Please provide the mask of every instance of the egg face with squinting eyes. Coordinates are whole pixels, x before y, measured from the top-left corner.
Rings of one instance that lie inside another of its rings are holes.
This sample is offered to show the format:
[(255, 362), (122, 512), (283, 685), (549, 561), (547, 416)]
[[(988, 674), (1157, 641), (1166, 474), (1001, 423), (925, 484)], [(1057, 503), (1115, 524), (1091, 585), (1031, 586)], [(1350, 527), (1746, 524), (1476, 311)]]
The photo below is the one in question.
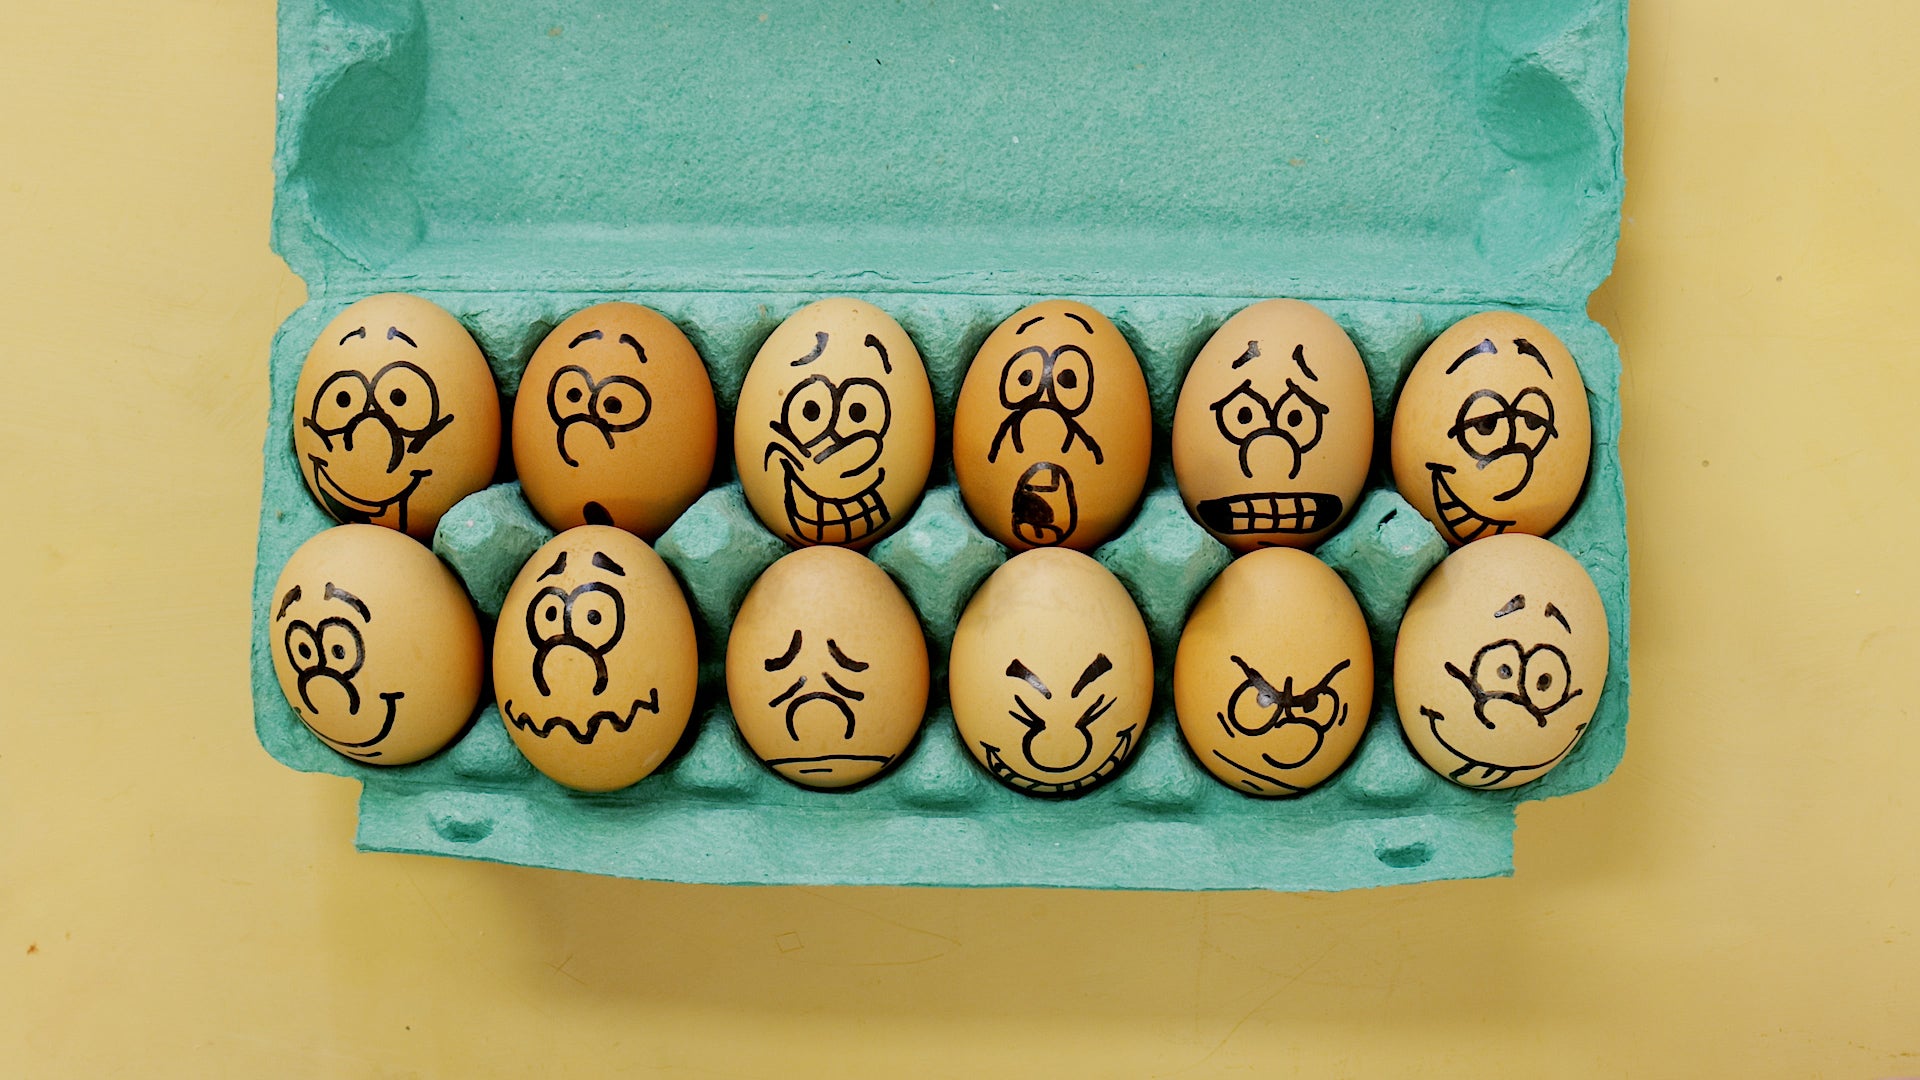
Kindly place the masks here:
[(1374, 443), (1374, 414), (1367, 371), (1356, 347), (1333, 319), (1311, 305), (1296, 300), (1269, 300), (1249, 307), (1228, 320), (1198, 354), (1183, 383), (1172, 428), (1172, 455), (1179, 487), (1190, 513), (1216, 538), (1239, 553), (1270, 546), (1311, 547), (1332, 534), (1356, 501), (1365, 483)]
[(502, 426), (498, 393), (486, 360), (467, 330), (451, 315), (425, 298), (390, 292), (351, 304), (323, 329), (306, 357), (293, 401), (293, 441), (298, 465), (310, 491), (330, 515), (343, 523), (369, 523), (397, 529), (423, 541), (430, 539), (441, 516), (458, 501), (489, 483), (498, 462)]
[(495, 632), (492, 672), (501, 715), (513, 742), (533, 765), (555, 782), (583, 791), (608, 791), (628, 786), (654, 772), (677, 744), (691, 715), (697, 679), (697, 652), (690, 610), (671, 572), (647, 544), (622, 529), (589, 525), (565, 531), (533, 554), (508, 590)]
[(1546, 539), (1517, 533), (1477, 540), (1444, 559), (1419, 587), (1399, 627), (1394, 664), (1395, 693), (1402, 726), (1410, 745), (1428, 765), (1460, 786), (1479, 789), (1510, 788), (1538, 779), (1566, 759), (1587, 729), (1596, 710), (1609, 665), (1609, 629), (1602, 601), (1590, 577), (1573, 557)]
[(522, 377), (513, 414), (513, 454), (523, 493), (541, 518), (558, 530), (585, 524), (615, 525), (650, 541), (658, 537), (703, 492), (714, 464), (717, 412), (708, 373), (693, 345), (673, 322), (640, 304), (613, 302), (587, 308), (562, 321), (537, 348)]
[(331, 528), (304, 542), (289, 559), (273, 589), (267, 630), (276, 676), (294, 713), (325, 745), (353, 760), (379, 765), (407, 764), (434, 755), (464, 730), (479, 702), (485, 653), (477, 617), (458, 579), (426, 548), (401, 532), (359, 523)]
[(928, 656), (915, 612), (887, 573), (861, 554), (838, 547), (819, 546), (792, 552), (770, 566), (753, 585), (734, 620), (726, 657), (728, 697), (739, 731), (756, 756), (788, 780), (811, 788), (841, 788), (866, 781), (890, 766), (905, 751), (919, 729), (928, 697)]
[(1591, 420), (1583, 379), (1567, 348), (1544, 325), (1516, 312), (1496, 311), (1469, 316), (1445, 331), (1423, 354), (1404, 384), (1394, 413), (1391, 443), (1392, 466), (1397, 490), (1455, 546), (1507, 532), (1543, 535), (1555, 528), (1571, 509), (1584, 484), (1591, 451)]
[(1145, 624), (1123, 584), (1090, 556), (1064, 548), (1045, 548), (1018, 554), (995, 571), (974, 595), (958, 624), (950, 657), (948, 685), (956, 727), (969, 752), (1001, 783), (1029, 795), (1058, 797), (1081, 794), (1114, 777), (1137, 747), (1149, 714), (1153, 690), (1153, 660)]
[(989, 536), (1015, 550), (1055, 546), (1087, 551), (1111, 536), (1131, 515), (1143, 492), (1151, 449), (1151, 412), (1144, 376), (1128, 341), (1105, 315), (1082, 303), (1051, 299), (1025, 308), (1006, 319), (981, 345), (965, 377), (954, 415), (953, 449), (956, 477), (970, 515)]
[(868, 546), (902, 523), (923, 490), (931, 465), (935, 433), (933, 399), (922, 359), (909, 336), (894, 319), (872, 304), (847, 297), (812, 302), (783, 321), (757, 353), (742, 387), (735, 416), (734, 452), (743, 490), (756, 515), (773, 532), (794, 545), (837, 544), (859, 549)]
[(1233, 561), (1212, 584), (1191, 613), (1181, 639), (1174, 671), (1175, 704), (1182, 733), (1197, 759), (1222, 783), (1255, 796), (1298, 795), (1327, 779), (1353, 754), (1368, 724), (1375, 682), (1372, 651), (1364, 616), (1340, 575), (1307, 552), (1278, 548), (1257, 551)]

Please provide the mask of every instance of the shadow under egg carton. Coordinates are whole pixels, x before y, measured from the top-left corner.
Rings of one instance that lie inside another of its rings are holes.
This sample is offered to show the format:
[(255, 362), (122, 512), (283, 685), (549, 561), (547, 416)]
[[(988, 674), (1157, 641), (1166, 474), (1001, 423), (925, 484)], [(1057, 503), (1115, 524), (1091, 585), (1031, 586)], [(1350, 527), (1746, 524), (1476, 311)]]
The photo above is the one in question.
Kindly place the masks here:
[[(1607, 606), (1612, 639), (1609, 675), (1592, 725), (1571, 756), (1539, 782), (1506, 791), (1465, 791), (1434, 775), (1407, 748), (1392, 704), (1392, 637), (1414, 588), (1447, 551), (1438, 533), (1392, 490), (1383, 443), (1395, 391), (1425, 346), (1454, 320), (1490, 305), (1316, 300), (1353, 338), (1367, 363), (1383, 434), (1368, 491), (1344, 528), (1316, 551), (1354, 588), (1375, 637), (1377, 688), (1371, 724), (1352, 761), (1320, 788), (1290, 800), (1255, 800), (1217, 783), (1186, 751), (1171, 709), (1171, 663), (1185, 615), (1229, 557), (1185, 512), (1168, 467), (1168, 429), (1185, 369), (1211, 332), (1252, 297), (1079, 297), (1109, 315), (1133, 344), (1146, 374), (1155, 420), (1155, 464), (1141, 508), (1124, 530), (1093, 553), (1126, 584), (1144, 615), (1156, 653), (1156, 706), (1133, 759), (1109, 783), (1070, 801), (1035, 800), (997, 784), (960, 745), (945, 698), (945, 654), (970, 593), (1007, 555), (967, 517), (945, 459), (953, 404), (973, 352), (1000, 320), (1035, 297), (854, 292), (897, 317), (921, 349), (933, 385), (941, 437), (929, 489), (903, 525), (869, 552), (911, 599), (927, 632), (935, 679), (926, 723), (915, 744), (890, 772), (855, 790), (828, 793), (795, 787), (758, 763), (738, 737), (724, 699), (723, 652), (733, 615), (756, 576), (788, 549), (750, 513), (723, 451), (715, 484), (655, 545), (684, 586), (700, 632), (702, 691), (686, 739), (660, 771), (622, 792), (575, 794), (541, 777), (515, 750), (491, 704), (452, 748), (420, 764), (382, 769), (343, 759), (308, 734), (284, 703), (266, 649), (266, 592), (295, 546), (331, 523), (305, 491), (290, 449), (291, 395), (307, 345), (329, 317), (372, 287), (317, 299), (291, 316), (275, 340), (255, 609), (253, 683), (259, 739), (284, 764), (364, 781), (358, 844), (369, 849), (449, 855), (633, 877), (697, 882), (1084, 886), (1138, 888), (1319, 890), (1511, 873), (1514, 805), (1584, 789), (1606, 778), (1624, 751), (1629, 644), (1625, 509), (1617, 452), (1619, 356), (1604, 330), (1576, 311), (1521, 307), (1562, 337), (1582, 369), (1594, 422), (1593, 460), (1582, 499), (1552, 538), (1588, 568)], [(819, 293), (423, 292), (462, 320), (487, 354), (506, 398), (543, 334), (574, 310), (616, 297), (653, 306), (687, 331), (708, 365), (725, 420), (759, 344), (789, 314)], [(445, 516), (433, 544), (490, 618), (525, 558), (552, 534), (509, 482), (472, 495)]]

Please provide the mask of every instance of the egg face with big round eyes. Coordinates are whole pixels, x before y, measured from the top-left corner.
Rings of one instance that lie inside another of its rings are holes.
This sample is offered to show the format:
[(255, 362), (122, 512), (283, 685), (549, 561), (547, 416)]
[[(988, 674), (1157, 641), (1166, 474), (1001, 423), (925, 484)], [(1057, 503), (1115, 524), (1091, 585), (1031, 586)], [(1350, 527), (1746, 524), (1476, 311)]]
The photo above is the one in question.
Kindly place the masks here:
[(1256, 796), (1281, 796), (1301, 793), (1326, 780), (1353, 754), (1368, 724), (1374, 688), (1373, 656), (1365, 620), (1350, 590), (1336, 573), (1307, 552), (1280, 548), (1257, 551), (1233, 561), (1216, 579), (1192, 611), (1182, 635), (1174, 671), (1175, 705), (1183, 735), (1201, 765), (1227, 786)]
[(1397, 490), (1455, 546), (1507, 532), (1543, 535), (1561, 523), (1583, 488), (1591, 450), (1591, 421), (1583, 379), (1570, 354), (1558, 338), (1538, 322), (1514, 312), (1496, 311), (1470, 316), (1448, 329), (1424, 352), (1402, 388), (1393, 419), (1390, 451)]
[(566, 531), (536, 551), (517, 576), (504, 600), (494, 638), (492, 672), (501, 715), (513, 742), (537, 769), (560, 784), (584, 791), (608, 791), (631, 785), (656, 770), (679, 740), (691, 716), (697, 679), (697, 650), (690, 610), (671, 572), (647, 544), (622, 529), (588, 525)]
[(1394, 666), (1396, 701), (1403, 730), (1416, 753), (1431, 767), (1457, 784), (1476, 789), (1510, 788), (1540, 778), (1567, 758), (1591, 722), (1606, 678), (1609, 661), (1609, 629), (1599, 593), (1580, 563), (1548, 540), (1516, 533), (1479, 540), (1453, 553), (1429, 574), (1415, 595), (1399, 627)]
[(1153, 690), (1153, 660), (1145, 624), (1122, 583), (1092, 558), (1070, 549), (1050, 548), (1020, 553), (997, 569), (975, 593), (958, 624), (950, 657), (948, 684), (955, 724), (966, 748), (1001, 783), (1032, 796), (1069, 796), (1083, 793), (1114, 777), (1137, 747), (1149, 714)]
[(928, 697), (928, 656), (915, 612), (887, 573), (861, 554), (833, 546), (819, 546), (792, 552), (770, 566), (753, 585), (734, 620), (726, 657), (728, 697), (739, 731), (756, 756), (787, 779), (810, 788), (841, 788), (866, 781), (895, 763), (920, 728)]
[(1104, 315), (1082, 303), (1050, 299), (1010, 315), (983, 343), (969, 368), (956, 405), (953, 432), (954, 468), (964, 501), (973, 518), (989, 536), (1016, 550), (1056, 546), (1088, 551), (1118, 530), (1137, 506), (1145, 484), (1151, 448), (1151, 414), (1144, 376), (1128, 341)]
[(473, 715), (481, 692), (484, 653), (478, 620), (460, 582), (425, 546), (394, 530), (370, 525), (343, 525), (323, 531), (301, 545), (287, 562), (271, 592), (266, 633), (278, 682), (295, 714), (324, 744), (352, 760), (379, 765), (408, 764), (433, 755), (459, 735)]
[(852, 298), (832, 298), (806, 305), (782, 323), (759, 350), (741, 389), (735, 417), (734, 451), (743, 490), (756, 515), (770, 530), (795, 546), (831, 544), (863, 549), (901, 524), (920, 495), (931, 466), (935, 432), (931, 389), (920, 355), (903, 327), (874, 305)]
[(305, 361), (293, 400), (293, 441), (298, 464), (308, 487), (327, 512), (340, 522), (382, 524), (426, 541), (450, 506), (489, 483), (498, 462), (501, 431), (499, 396), (483, 354), (457, 319), (425, 298), (390, 292), (351, 304), (320, 332)]
[(615, 525), (650, 541), (658, 537), (703, 492), (714, 465), (717, 412), (706, 367), (685, 334), (667, 318), (638, 304), (614, 302), (589, 307), (562, 321), (537, 348), (522, 377), (513, 414), (513, 456), (525, 498), (548, 524), (560, 530), (586, 524)]
[(1176, 479), (1190, 513), (1215, 537), (1239, 553), (1270, 546), (1309, 547), (1331, 535), (1354, 505), (1365, 483), (1373, 449), (1374, 414), (1366, 369), (1357, 349), (1335, 321), (1312, 305), (1292, 300), (1269, 300), (1249, 307), (1228, 320), (1198, 354), (1183, 383), (1173, 423), (1172, 448)]

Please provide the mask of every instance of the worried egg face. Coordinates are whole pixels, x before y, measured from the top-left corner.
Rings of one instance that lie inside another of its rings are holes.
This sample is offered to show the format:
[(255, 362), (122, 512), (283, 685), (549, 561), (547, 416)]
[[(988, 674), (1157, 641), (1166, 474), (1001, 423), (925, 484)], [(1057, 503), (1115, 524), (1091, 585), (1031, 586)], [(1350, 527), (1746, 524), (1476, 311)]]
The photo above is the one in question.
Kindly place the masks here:
[(924, 715), (928, 693), (928, 660), (923, 635), (912, 607), (884, 571), (862, 555), (838, 547), (822, 546), (795, 551), (774, 563), (754, 584), (735, 619), (725, 660), (729, 701), (741, 734), (756, 755), (787, 779), (810, 788), (839, 788), (866, 781), (891, 765), (913, 740)]
[(271, 594), (272, 609), (267, 631), (278, 681), (295, 714), (325, 745), (354, 760), (381, 765), (408, 764), (435, 754), (462, 732), (478, 704), (484, 657), (479, 622), (461, 585), (427, 548), (397, 531), (366, 524), (331, 527), (302, 544), (288, 561)]
[(1514, 312), (1494, 311), (1471, 316), (1448, 329), (1423, 354), (1402, 388), (1392, 424), (1392, 466), (1398, 491), (1455, 546), (1508, 531), (1542, 536), (1558, 525), (1576, 500), (1584, 482), (1590, 456), (1591, 422), (1583, 379), (1563, 343), (1540, 323)]
[(1398, 633), (1394, 670), (1396, 701), (1407, 740), (1428, 765), (1459, 785), (1483, 789), (1515, 787), (1543, 776), (1568, 756), (1592, 720), (1609, 665), (1609, 628), (1598, 591), (1578, 561), (1547, 540), (1518, 533), (1478, 540), (1449, 556), (1424, 581), (1407, 610)]
[(1310, 547), (1331, 534), (1352, 507), (1365, 482), (1373, 448), (1374, 416), (1367, 373), (1359, 353), (1336, 321), (1300, 300), (1270, 300), (1251, 306), (1229, 319), (1198, 354), (1184, 381), (1173, 424), (1173, 460), (1181, 494), (1193, 516), (1218, 539), (1240, 553), (1270, 546)]
[(956, 727), (967, 749), (999, 782), (1030, 795), (1063, 796), (1086, 792), (1116, 774), (1137, 746), (1151, 706), (1154, 664), (1144, 622), (1123, 584), (1092, 558), (1068, 549), (1040, 549), (1017, 555), (994, 572), (975, 594), (957, 626), (947, 677)]
[(795, 546), (827, 544), (864, 548), (899, 525), (921, 493), (931, 465), (934, 439), (934, 413), (930, 386), (919, 353), (902, 327), (878, 307), (853, 298), (816, 301), (794, 313), (773, 332), (756, 356), (741, 389), (733, 430), (736, 464), (748, 502), (766, 527)]
[(1009, 317), (984, 341), (966, 375), (956, 407), (953, 434), (954, 465), (962, 496), (973, 518), (989, 536), (1017, 550), (1055, 546), (1087, 551), (1113, 534), (1131, 514), (1144, 488), (1151, 446), (1151, 415), (1144, 377), (1127, 340), (1106, 317), (1084, 304), (1054, 299), (1029, 306)]
[(293, 402), (294, 450), (305, 481), (320, 504), (339, 522), (380, 524), (428, 540), (444, 511), (491, 480), (498, 460), (501, 426), (498, 393), (483, 355), (464, 327), (442, 308), (420, 297), (395, 293), (370, 296), (348, 307), (322, 331), (305, 360)]
[(651, 548), (628, 532), (608, 526), (583, 526), (564, 532), (534, 553), (508, 590), (495, 634), (492, 670), (500, 711), (511, 739), (533, 765), (556, 782), (579, 790), (604, 791), (628, 786), (655, 771), (676, 744), (691, 715), (697, 678), (697, 653), (691, 614), (672, 574)]
[(710, 380), (697, 351), (674, 323), (650, 309), (617, 301), (588, 308), (559, 323), (536, 351), (523, 374), (513, 416), (513, 455), (524, 495), (545, 522), (560, 530), (584, 524), (615, 525), (652, 541), (704, 491), (715, 456), (716, 412)]
[(1222, 572), (1192, 611), (1181, 639), (1174, 672), (1175, 703), (1183, 735), (1200, 762), (1222, 783), (1253, 795), (1277, 796), (1301, 793), (1325, 780), (1352, 755), (1366, 729), (1372, 704), (1374, 668), (1365, 619), (1349, 589), (1334, 571), (1306, 552), (1271, 548), (1240, 557)]

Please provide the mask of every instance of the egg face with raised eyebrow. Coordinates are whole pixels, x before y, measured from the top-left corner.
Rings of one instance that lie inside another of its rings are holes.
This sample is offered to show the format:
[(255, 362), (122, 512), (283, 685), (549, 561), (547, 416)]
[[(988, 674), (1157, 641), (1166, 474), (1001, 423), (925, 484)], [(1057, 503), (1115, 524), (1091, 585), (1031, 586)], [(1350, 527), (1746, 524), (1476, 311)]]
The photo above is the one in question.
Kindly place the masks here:
[(309, 489), (329, 514), (343, 523), (369, 523), (397, 529), (422, 540), (430, 539), (441, 516), (455, 503), (489, 483), (500, 457), (501, 417), (497, 390), (484, 356), (464, 327), (444, 310), (422, 297), (388, 292), (350, 304), (323, 329), (306, 357), (293, 400), (293, 442), (298, 464)]

